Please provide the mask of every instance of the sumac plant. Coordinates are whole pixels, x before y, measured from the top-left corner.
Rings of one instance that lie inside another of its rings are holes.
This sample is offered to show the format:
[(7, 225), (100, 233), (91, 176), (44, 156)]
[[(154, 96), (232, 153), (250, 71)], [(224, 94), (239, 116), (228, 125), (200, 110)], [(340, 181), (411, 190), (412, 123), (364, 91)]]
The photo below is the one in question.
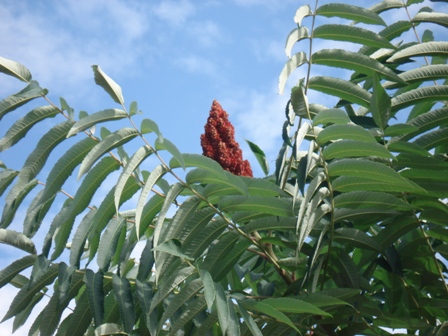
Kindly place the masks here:
[[(234, 175), (211, 158), (198, 154), (181, 154), (172, 142), (163, 137), (156, 122), (138, 114), (137, 102), (126, 106), (119, 86), (97, 66), (93, 66), (94, 79), (120, 107), (77, 116), (64, 99), (57, 107), (22, 64), (0, 58), (0, 71), (26, 83), (25, 89), (0, 101), (0, 116), (25, 110), (0, 141), (0, 150), (12, 150), (31, 128), (52, 123), (47, 133), (32, 145), (22, 168), (1, 161), (0, 190), (5, 200), (1, 216), (0, 241), (27, 252), (0, 272), (0, 286), (11, 284), (20, 288), (2, 321), (14, 318), (14, 331), (21, 326), (39, 301), (47, 303), (30, 328), (29, 335), (133, 334), (137, 335), (388, 335), (398, 328), (406, 334), (441, 335), (448, 331), (448, 290), (447, 279), (448, 235), (448, 105), (447, 64), (448, 42), (438, 40), (436, 36), (447, 36), (448, 15), (423, 6), (421, 1), (385, 0), (368, 9), (337, 3), (299, 7), (294, 19), (297, 26), (287, 37), (286, 48), (287, 61), (278, 81), (281, 93), (291, 73), (304, 75), (292, 89), (283, 129), (279, 124), (279, 137), (283, 138), (273, 174), (262, 178)], [(335, 96), (333, 106), (324, 106), (308, 100), (316, 96)], [(248, 143), (267, 172), (267, 160), (259, 146)], [(129, 258), (138, 242), (146, 244), (140, 258)], [(95, 205), (92, 198), (100, 187), (110, 191)], [(104, 124), (117, 124), (118, 131), (92, 132)], [(60, 153), (55, 164), (46, 168), (47, 159), (51, 152)], [(68, 181), (78, 186), (72, 196), (63, 190)], [(338, 49), (320, 48), (339, 44), (333, 42), (349, 42), (351, 46)], [(319, 75), (336, 66), (339, 77)], [(20, 224), (14, 218), (18, 211), (27, 214)], [(43, 231), (44, 240), (35, 245), (37, 231)], [(42, 106), (26, 110), (29, 102), (42, 102)], [(55, 212), (55, 199), (66, 199)], [(433, 1), (435, 8), (442, 7), (443, 1)], [(137, 150), (127, 154), (131, 142)]]

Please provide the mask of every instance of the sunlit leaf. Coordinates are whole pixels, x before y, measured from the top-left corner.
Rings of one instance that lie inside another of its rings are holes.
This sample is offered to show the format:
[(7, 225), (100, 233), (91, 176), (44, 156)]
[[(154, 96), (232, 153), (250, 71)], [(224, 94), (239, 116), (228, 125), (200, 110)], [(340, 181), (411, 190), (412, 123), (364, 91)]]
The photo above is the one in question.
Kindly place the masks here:
[(298, 26), (301, 26), (301, 22), (305, 16), (306, 17), (309, 16), (313, 14), (309, 5), (302, 5), (302, 6), (298, 8), (294, 17), (294, 22), (297, 23)]
[(36, 248), (32, 240), (27, 237), (22, 233), (12, 230), (0, 229), (0, 243), (6, 244), (15, 247), (24, 251), (32, 254), (36, 254)]
[(446, 13), (436, 12), (419, 12), (412, 18), (412, 22), (428, 22), (437, 24), (442, 26), (446, 28), (448, 28), (448, 16)]
[(291, 58), (291, 52), (294, 45), (297, 42), (304, 39), (309, 38), (309, 32), (307, 28), (305, 27), (300, 27), (299, 25), (299, 27), (291, 31), (286, 39), (285, 52), (288, 58)]
[(421, 44), (416, 44), (406, 48), (402, 49), (395, 54), (386, 61), (391, 62), (399, 61), (411, 57), (436, 56), (448, 57), (448, 42), (429, 42)]
[(26, 67), (19, 63), (2, 57), (0, 57), (0, 72), (1, 72), (14, 77), (20, 80), (28, 83), (32, 80), (32, 76), (30, 72)]
[(292, 56), (286, 63), (279, 77), (278, 88), (278, 90), (279, 94), (283, 94), (284, 88), (287, 80), (292, 72), (303, 64), (308, 62), (306, 54), (303, 52), (299, 52)]
[(101, 68), (97, 65), (93, 65), (92, 68), (94, 73), (95, 83), (103, 88), (111, 97), (115, 102), (119, 104), (124, 105), (124, 99), (122, 95), (122, 91), (120, 86), (116, 82), (103, 72)]
[[(400, 74), (399, 77), (403, 80), (410, 84), (415, 83), (421, 83), (427, 81), (434, 81), (447, 78), (448, 76), (448, 64), (437, 64), (435, 65), (429, 65), (406, 71)], [(390, 89), (395, 88), (399, 86), (392, 82), (387, 82), (383, 84), (386, 89)]]

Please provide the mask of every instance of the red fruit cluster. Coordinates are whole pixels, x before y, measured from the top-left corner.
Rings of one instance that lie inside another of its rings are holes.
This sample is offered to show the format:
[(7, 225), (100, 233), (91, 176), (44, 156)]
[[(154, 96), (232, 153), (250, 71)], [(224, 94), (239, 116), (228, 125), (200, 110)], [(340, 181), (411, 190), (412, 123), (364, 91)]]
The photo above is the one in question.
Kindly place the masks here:
[(203, 151), (203, 155), (211, 158), (216, 161), (226, 170), (236, 175), (254, 177), (249, 163), (247, 160), (243, 160), (242, 152), (234, 138), (234, 128), (228, 119), (228, 115), (226, 111), (224, 111), (218, 101), (214, 100), (205, 127), (205, 134), (201, 134), (201, 144)]

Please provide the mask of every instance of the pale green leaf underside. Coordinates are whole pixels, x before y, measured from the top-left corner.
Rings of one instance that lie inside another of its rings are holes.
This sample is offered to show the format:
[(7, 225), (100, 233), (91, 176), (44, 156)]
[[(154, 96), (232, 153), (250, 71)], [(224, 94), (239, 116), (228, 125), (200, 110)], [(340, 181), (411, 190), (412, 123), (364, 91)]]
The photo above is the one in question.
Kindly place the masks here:
[(103, 88), (111, 97), (115, 102), (119, 104), (124, 105), (124, 100), (121, 88), (115, 81), (102, 71), (102, 69), (97, 65), (93, 65), (92, 67), (94, 74), (95, 83)]
[(403, 49), (397, 52), (391, 57), (386, 61), (391, 62), (398, 61), (402, 59), (412, 57), (435, 56), (448, 57), (448, 42), (429, 42), (421, 44), (416, 44), (409, 47)]
[(2, 57), (0, 57), (0, 72), (1, 72), (14, 77), (20, 80), (28, 83), (32, 80), (32, 76), (30, 72), (26, 67), (19, 63)]
[(301, 22), (305, 16), (306, 17), (309, 16), (313, 14), (309, 5), (302, 5), (302, 6), (298, 8), (294, 17), (294, 22), (297, 23), (298, 26), (301, 26)]
[(326, 4), (319, 7), (316, 12), (316, 15), (321, 15), (327, 17), (338, 17), (368, 24), (374, 24), (386, 26), (386, 24), (382, 18), (377, 14), (373, 11), (366, 9), (362, 7), (352, 5), (340, 3), (329, 3), (331, 4)]
[(295, 43), (298, 42), (303, 39), (308, 38), (309, 38), (309, 32), (307, 28), (305, 27), (298, 27), (290, 32), (286, 40), (285, 51), (286, 54), (288, 58), (291, 58), (291, 51)]
[(418, 22), (416, 23), (425, 22), (435, 23), (447, 28), (448, 28), (448, 16), (446, 13), (436, 12), (420, 12), (416, 14), (412, 20), (412, 22)]
[(109, 121), (122, 119), (128, 116), (126, 112), (122, 110), (118, 109), (107, 109), (102, 111), (95, 113), (81, 119), (73, 125), (68, 134), (67, 137), (69, 137), (87, 129), (99, 123)]
[(391, 108), (393, 112), (395, 112), (410, 106), (425, 102), (433, 102), (444, 101), (448, 100), (448, 85), (432, 85), (418, 88), (401, 94), (391, 99), (392, 106)]
[[(400, 74), (399, 77), (404, 81), (410, 84), (415, 83), (419, 83), (427, 81), (433, 81), (448, 78), (448, 64), (438, 64), (436, 65), (429, 65), (414, 69), (409, 70)], [(391, 82), (387, 82), (383, 85), (385, 89), (392, 89), (400, 86), (395, 83)]]
[(279, 77), (278, 86), (279, 94), (283, 94), (285, 85), (287, 80), (292, 72), (293, 71), (300, 66), (305, 63), (308, 62), (306, 54), (303, 52), (299, 52), (292, 56), (286, 63), (283, 68)]
[(358, 104), (367, 108), (370, 106), (371, 93), (365, 90), (359, 86), (351, 82), (346, 81), (341, 79), (325, 76), (316, 76), (309, 79), (309, 88), (318, 91), (331, 95), (335, 96), (347, 101)]
[(6, 244), (15, 247), (24, 251), (32, 254), (36, 254), (36, 249), (34, 244), (32, 240), (27, 237), (22, 233), (12, 230), (0, 229), (0, 243)]
[(370, 7), (369, 10), (373, 11), (378, 14), (388, 10), (396, 8), (400, 8), (404, 6), (403, 2), (400, 0), (384, 0)]

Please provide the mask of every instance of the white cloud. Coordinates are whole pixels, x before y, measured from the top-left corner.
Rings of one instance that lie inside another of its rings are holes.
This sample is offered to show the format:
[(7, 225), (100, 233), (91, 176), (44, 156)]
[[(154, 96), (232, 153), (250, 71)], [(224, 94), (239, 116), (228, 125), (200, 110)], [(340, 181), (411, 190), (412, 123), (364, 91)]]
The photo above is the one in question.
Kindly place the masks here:
[(190, 25), (188, 25), (187, 30), (188, 34), (197, 42), (201, 45), (205, 47), (209, 47), (223, 42), (223, 34), (221, 30), (215, 22), (207, 20), (209, 21), (195, 22)]
[(164, 20), (173, 25), (178, 26), (183, 24), (187, 19), (190, 16), (195, 12), (195, 8), (193, 4), (188, 0), (174, 1), (164, 1), (159, 4), (155, 9), (156, 14), (160, 19)]
[(2, 56), (20, 62), (29, 68), (34, 78), (38, 79), (42, 86), (52, 88), (58, 96), (57, 88), (82, 96), (86, 96), (85, 81), (91, 81), (92, 75), (91, 64), (100, 64), (103, 69), (112, 69), (117, 73), (123, 72), (125, 68), (130, 68), (145, 51), (146, 46), (137, 42), (144, 37), (145, 32), (149, 29), (149, 21), (141, 5), (123, 4), (117, 1), (112, 5), (107, 1), (101, 0), (81, 3), (69, 0), (52, 3), (54, 12), (48, 14), (48, 9), (39, 4), (23, 5), (8, 1), (0, 6), (0, 11), (2, 18), (0, 22), (0, 42), (4, 49)]
[(213, 76), (215, 75), (217, 71), (216, 67), (213, 62), (206, 58), (199, 56), (194, 55), (190, 55), (182, 58), (178, 58), (176, 61), (176, 65), (180, 67), (188, 72), (198, 74)]

